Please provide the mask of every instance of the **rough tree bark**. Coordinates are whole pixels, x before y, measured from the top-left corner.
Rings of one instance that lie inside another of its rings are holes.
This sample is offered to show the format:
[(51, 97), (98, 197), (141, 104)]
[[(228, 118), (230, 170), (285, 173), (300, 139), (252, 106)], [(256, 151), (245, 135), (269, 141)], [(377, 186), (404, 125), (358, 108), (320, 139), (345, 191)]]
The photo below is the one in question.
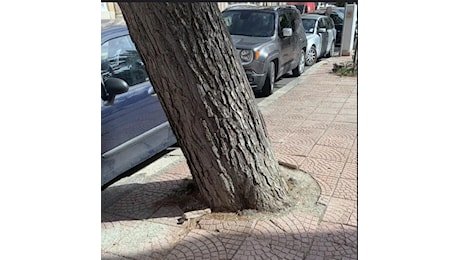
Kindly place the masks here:
[(235, 211), (245, 209), (254, 209), (266, 211), (276, 211), (286, 206), (287, 187), (280, 175), (279, 167), (271, 149), (263, 119), (253, 99), (253, 95), (243, 69), (238, 60), (228, 32), (222, 20), (216, 3), (178, 3), (138, 2), (134, 3), (120, 2), (119, 4), (132, 38), (144, 62), (149, 75), (186, 159), (192, 175), (200, 192), (214, 211)]

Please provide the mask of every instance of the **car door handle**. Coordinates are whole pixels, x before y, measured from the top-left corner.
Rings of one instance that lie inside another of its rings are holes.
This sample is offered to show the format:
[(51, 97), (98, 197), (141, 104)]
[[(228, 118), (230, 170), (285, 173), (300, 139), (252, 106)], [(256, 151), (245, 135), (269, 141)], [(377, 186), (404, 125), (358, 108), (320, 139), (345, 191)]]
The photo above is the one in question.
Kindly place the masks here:
[(156, 95), (156, 93), (153, 88), (154, 87), (150, 87), (148, 91), (148, 94), (152, 96), (155, 95)]

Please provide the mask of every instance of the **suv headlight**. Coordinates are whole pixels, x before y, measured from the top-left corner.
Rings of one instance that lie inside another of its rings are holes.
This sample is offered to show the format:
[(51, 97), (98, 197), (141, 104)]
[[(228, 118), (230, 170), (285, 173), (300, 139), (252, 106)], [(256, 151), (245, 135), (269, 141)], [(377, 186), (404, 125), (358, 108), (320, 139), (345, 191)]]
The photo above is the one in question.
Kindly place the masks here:
[(248, 63), (252, 62), (254, 58), (254, 54), (252, 50), (241, 50), (240, 54), (240, 58), (243, 64), (244, 63)]

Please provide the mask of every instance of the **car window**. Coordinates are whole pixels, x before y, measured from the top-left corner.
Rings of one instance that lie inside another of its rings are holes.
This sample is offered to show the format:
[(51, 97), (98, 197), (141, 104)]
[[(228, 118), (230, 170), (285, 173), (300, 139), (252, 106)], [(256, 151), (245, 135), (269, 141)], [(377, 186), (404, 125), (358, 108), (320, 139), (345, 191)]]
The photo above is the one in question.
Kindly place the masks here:
[(101, 49), (101, 75), (104, 80), (111, 77), (123, 79), (129, 86), (133, 86), (149, 80), (143, 63), (133, 43), (128, 35), (124, 36), (112, 39), (102, 44)]
[(343, 23), (343, 19), (340, 18), (337, 14), (333, 13), (329, 15), (331, 16), (330, 17), (333, 19), (334, 23), (334, 24), (338, 25), (336, 24), (341, 24)]
[(293, 32), (294, 32), (296, 27), (295, 27), (296, 25), (295, 24), (294, 13), (291, 11), (287, 11), (287, 16), (289, 20), (290, 24), (290, 26), (288, 27), (292, 28)]
[(223, 13), (224, 22), (228, 29), (231, 35), (241, 35), (259, 37), (271, 37), (274, 33), (275, 24), (274, 21), (275, 17), (273, 12), (265, 12), (250, 10), (231, 10)]
[(292, 28), (294, 32), (298, 32), (297, 31), (301, 25), (300, 16), (297, 10), (291, 10), (290, 13), (291, 22)]
[(302, 23), (304, 28), (305, 28), (305, 31), (309, 33), (314, 33), (315, 23), (316, 25), (316, 19), (304, 19), (306, 18), (302, 19)]
[(322, 18), (318, 20), (318, 28), (326, 28), (326, 24), (323, 18)]
[(328, 18), (325, 18), (326, 25), (327, 27), (325, 28), (329, 29), (333, 29), (334, 28), (334, 24), (332, 19), (330, 17), (326, 17)]
[(285, 28), (292, 28), (292, 25), (289, 16), (286, 12), (281, 12), (279, 18), (279, 32), (281, 36), (282, 34), (282, 30)]

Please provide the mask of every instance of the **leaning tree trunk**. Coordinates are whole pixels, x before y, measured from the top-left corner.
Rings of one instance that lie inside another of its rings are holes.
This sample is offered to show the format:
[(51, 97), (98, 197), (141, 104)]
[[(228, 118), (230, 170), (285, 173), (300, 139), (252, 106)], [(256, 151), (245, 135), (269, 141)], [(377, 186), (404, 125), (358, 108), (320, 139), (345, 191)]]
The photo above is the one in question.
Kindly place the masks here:
[(230, 36), (222, 20), (216, 3), (201, 3), (119, 2), (120, 6), (132, 38), (144, 62), (150, 79), (153, 84), (188, 163), (192, 175), (201, 193), (214, 211), (235, 211), (245, 209), (252, 209), (273, 211), (281, 209), (286, 205), (287, 187), (280, 175), (279, 168), (269, 143), (263, 119), (254, 101), (253, 94), (241, 65), (231, 42)]

